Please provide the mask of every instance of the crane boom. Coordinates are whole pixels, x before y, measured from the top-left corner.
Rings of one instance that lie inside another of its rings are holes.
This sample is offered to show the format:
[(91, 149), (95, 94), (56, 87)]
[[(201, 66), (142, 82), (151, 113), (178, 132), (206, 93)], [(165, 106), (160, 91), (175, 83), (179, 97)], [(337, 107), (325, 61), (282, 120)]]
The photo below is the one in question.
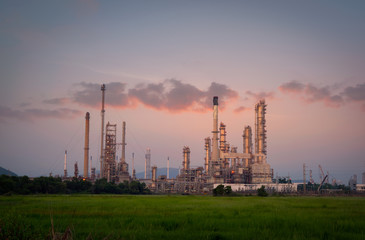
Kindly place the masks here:
[(317, 190), (318, 194), (319, 192), (319, 191), (322, 186), (324, 182), (328, 177), (328, 175), (326, 175), (323, 179)]

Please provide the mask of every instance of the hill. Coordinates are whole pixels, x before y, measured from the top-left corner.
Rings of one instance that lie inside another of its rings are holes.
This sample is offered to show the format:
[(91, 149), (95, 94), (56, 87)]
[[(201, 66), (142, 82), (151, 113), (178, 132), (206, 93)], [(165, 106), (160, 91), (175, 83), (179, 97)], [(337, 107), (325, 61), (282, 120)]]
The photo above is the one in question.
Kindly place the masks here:
[(18, 175), (13, 172), (9, 170), (5, 169), (1, 167), (0, 168), (0, 175), (16, 176)]

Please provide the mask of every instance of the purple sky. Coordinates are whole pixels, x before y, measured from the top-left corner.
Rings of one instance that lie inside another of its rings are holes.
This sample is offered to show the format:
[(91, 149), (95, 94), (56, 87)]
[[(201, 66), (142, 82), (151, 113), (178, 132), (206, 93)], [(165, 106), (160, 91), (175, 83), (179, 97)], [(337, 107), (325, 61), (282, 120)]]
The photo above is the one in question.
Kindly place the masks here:
[(91, 113), (90, 153), (93, 158), (92, 166), (98, 166), (100, 151), (100, 85), (106, 83), (106, 122), (116, 123), (120, 141), (121, 121), (127, 121), (127, 160), (131, 166), (131, 152), (136, 154), (136, 170), (144, 170), (144, 150), (151, 147), (152, 163), (165, 168), (168, 155), (171, 167), (181, 166), (183, 145), (191, 147), (192, 166), (204, 166), (204, 138), (212, 135), (212, 96), (217, 95), (220, 99), (219, 120), (227, 124), (228, 142), (242, 151), (242, 133), (244, 126), (254, 124), (254, 103), (261, 98), (267, 98), (268, 162), (279, 176), (291, 176), (301, 180), (303, 162), (308, 166), (307, 179), (311, 168), (316, 181), (319, 175), (318, 164), (330, 173), (330, 179), (335, 178), (346, 183), (352, 174), (360, 175), (365, 169), (365, 1), (322, 1), (123, 1), (5, 1), (0, 1), (0, 78), (2, 83), (0, 98), (0, 165), (21, 175), (35, 176), (62, 173), (64, 152), (67, 148), (69, 155), (68, 171), (73, 173), (73, 164), (76, 160), (83, 171), (84, 118), (87, 111)]

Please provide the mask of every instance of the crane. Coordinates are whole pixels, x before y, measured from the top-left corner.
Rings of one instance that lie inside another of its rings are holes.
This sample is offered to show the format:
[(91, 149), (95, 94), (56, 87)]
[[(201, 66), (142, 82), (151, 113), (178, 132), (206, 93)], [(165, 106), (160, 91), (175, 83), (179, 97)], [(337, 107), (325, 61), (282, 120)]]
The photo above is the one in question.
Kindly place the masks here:
[(319, 165), (320, 173), (321, 171), (320, 176), (320, 180), (322, 181), (324, 179), (325, 175), (321, 166), (322, 165)]
[(319, 192), (319, 191), (325, 181), (328, 177), (328, 175), (326, 175), (321, 182), (317, 190), (318, 194)]

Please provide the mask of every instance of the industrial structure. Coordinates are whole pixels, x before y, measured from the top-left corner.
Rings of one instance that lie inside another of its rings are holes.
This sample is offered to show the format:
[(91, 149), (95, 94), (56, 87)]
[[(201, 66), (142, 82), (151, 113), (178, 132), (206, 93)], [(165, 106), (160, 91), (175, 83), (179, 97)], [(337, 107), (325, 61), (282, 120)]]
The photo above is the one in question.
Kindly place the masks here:
[(88, 178), (89, 177), (88, 173), (89, 165), (89, 130), (90, 129), (89, 124), (90, 118), (90, 114), (91, 113), (87, 112), (85, 118), (85, 139), (84, 156), (84, 170), (83, 174), (84, 178)]
[[(126, 124), (127, 123), (123, 122), (122, 127), (122, 143), (120, 144), (117, 143), (117, 125), (108, 122), (105, 127), (105, 137), (104, 134), (104, 126), (105, 104), (105, 83), (101, 87), (102, 95), (102, 99), (101, 120), (102, 124), (101, 129), (101, 154), (100, 159), (101, 163), (100, 170), (100, 178), (106, 178), (108, 182), (117, 182), (130, 181), (130, 176), (128, 170), (128, 165), (125, 158), (125, 149), (126, 143), (125, 139), (126, 133)], [(117, 145), (122, 145), (122, 151), (120, 160), (117, 164), (116, 155)], [(105, 146), (104, 143), (104, 138), (105, 140)]]
[(151, 164), (151, 149), (149, 148), (146, 149), (145, 160), (145, 173), (144, 177), (145, 179), (149, 179), (151, 178), (150, 174)]
[(250, 126), (245, 127), (243, 133), (243, 152), (239, 153), (236, 147), (231, 147), (227, 140), (226, 125), (221, 122), (218, 130), (218, 96), (213, 97), (213, 123), (212, 138), (205, 138), (205, 155), (204, 168), (200, 167), (196, 168), (190, 168), (190, 149), (186, 145), (183, 150), (183, 167), (176, 179), (177, 191), (184, 191), (201, 192), (205, 189), (212, 189), (215, 184), (267, 184), (272, 183), (273, 171), (267, 162), (266, 124), (265, 113), (266, 115), (266, 104), (264, 100), (260, 100), (255, 107), (255, 152), (253, 152), (252, 145), (252, 130)]
[(65, 150), (64, 165), (64, 178), (67, 178), (67, 150)]
[[(191, 152), (188, 146), (183, 146), (183, 156), (182, 167), (176, 177), (170, 179), (169, 168), (170, 160), (168, 156), (167, 161), (167, 175), (157, 176), (157, 166), (154, 165), (151, 170), (151, 149), (147, 147), (145, 155), (145, 166), (144, 179), (137, 179), (140, 181), (145, 182), (150, 189), (156, 192), (185, 192), (200, 193), (208, 191), (218, 184), (231, 184), (245, 185), (272, 184), (273, 171), (267, 161), (267, 151), (266, 122), (266, 104), (264, 100), (260, 100), (255, 106), (255, 137), (253, 146), (252, 128), (246, 125), (243, 130), (242, 141), (243, 151), (239, 152), (237, 147), (233, 147), (228, 143), (227, 138), (226, 126), (222, 121), (219, 125), (218, 112), (219, 108), (217, 95), (213, 99), (213, 120), (212, 137), (206, 137), (204, 140), (205, 158), (203, 163), (204, 167), (198, 167), (192, 168), (190, 164), (190, 158)], [(101, 147), (100, 162), (100, 178), (105, 178), (109, 182), (115, 182), (117, 183), (126, 181), (137, 180), (134, 165), (134, 152), (132, 155), (132, 177), (130, 176), (125, 152), (126, 150), (126, 122), (122, 122), (122, 142), (117, 144), (117, 124), (111, 124), (109, 121), (104, 127), (105, 105), (105, 83), (101, 87), (102, 96), (101, 103), (101, 139), (100, 143)], [(91, 168), (91, 173), (89, 176), (89, 126), (90, 114), (86, 112), (85, 133), (84, 160), (84, 172), (83, 177), (93, 181), (97, 178), (95, 168)], [(121, 156), (118, 162), (116, 155), (118, 145), (121, 145)], [(65, 152), (65, 169), (64, 173), (67, 177), (66, 162), (66, 158), (67, 152)], [(75, 177), (78, 177), (78, 170), (75, 164)]]

